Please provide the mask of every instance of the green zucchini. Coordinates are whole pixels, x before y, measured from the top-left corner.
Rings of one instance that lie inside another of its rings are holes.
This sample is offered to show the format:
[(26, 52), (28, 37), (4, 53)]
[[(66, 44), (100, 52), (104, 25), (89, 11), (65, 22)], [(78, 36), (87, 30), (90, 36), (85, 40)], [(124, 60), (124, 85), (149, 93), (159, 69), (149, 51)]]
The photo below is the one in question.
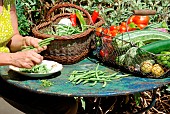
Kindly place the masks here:
[(127, 33), (127, 32), (124, 33), (117, 36), (115, 37), (118, 39), (123, 39), (124, 41), (136, 43), (139, 42), (141, 42), (146, 43), (144, 44), (150, 43), (154, 41), (163, 40), (170, 39), (170, 34), (163, 32), (162, 32), (155, 30), (137, 30), (135, 31), (131, 31)]
[(143, 46), (139, 47), (144, 50), (155, 54), (159, 54), (163, 51), (169, 51), (170, 49), (170, 39), (166, 40), (161, 40), (153, 42), (149, 44), (147, 44)]

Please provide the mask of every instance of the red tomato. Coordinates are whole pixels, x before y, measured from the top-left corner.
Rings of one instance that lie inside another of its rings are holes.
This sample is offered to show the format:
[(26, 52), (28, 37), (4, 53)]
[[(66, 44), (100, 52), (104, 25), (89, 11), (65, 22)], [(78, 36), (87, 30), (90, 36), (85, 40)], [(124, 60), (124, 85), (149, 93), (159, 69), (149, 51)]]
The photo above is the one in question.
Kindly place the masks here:
[(133, 20), (135, 16), (134, 14), (133, 16), (132, 16), (128, 19), (128, 23), (129, 25), (132, 21), (133, 23)]
[(116, 30), (119, 31), (120, 27), (121, 26), (116, 26)]
[(112, 35), (110, 31), (107, 35), (107, 38), (112, 39)]
[(122, 26), (120, 26), (119, 32), (122, 33), (126, 32), (126, 27)]
[(105, 34), (105, 38), (111, 39), (112, 37), (112, 36), (111, 32), (108, 32), (106, 36)]
[(136, 24), (143, 24), (148, 25), (149, 21), (149, 16), (136, 16), (133, 18), (133, 22)]
[(106, 35), (109, 31), (109, 29), (105, 28), (107, 29), (103, 29), (103, 33)]
[(110, 31), (116, 30), (116, 26), (112, 25), (111, 27), (110, 25)]
[(100, 50), (100, 56), (103, 57), (105, 56), (105, 54), (104, 50)]
[(111, 31), (108, 29), (104, 29), (103, 31), (105, 39), (106, 38), (111, 38), (112, 34), (111, 36)]
[(110, 32), (112, 36), (113, 37), (114, 37), (118, 34), (117, 30), (114, 30)]
[(137, 24), (137, 25), (139, 28), (141, 30), (147, 26), (148, 25), (142, 24)]
[(121, 22), (121, 26), (127, 27), (126, 26), (126, 22)]
[(102, 29), (102, 27), (98, 27), (97, 29), (96, 27), (96, 35), (98, 36), (102, 36), (103, 27)]
[(108, 57), (109, 54), (108, 51), (109, 50), (103, 49), (102, 50), (101, 49), (99, 53), (101, 57), (106, 57), (104, 58)]

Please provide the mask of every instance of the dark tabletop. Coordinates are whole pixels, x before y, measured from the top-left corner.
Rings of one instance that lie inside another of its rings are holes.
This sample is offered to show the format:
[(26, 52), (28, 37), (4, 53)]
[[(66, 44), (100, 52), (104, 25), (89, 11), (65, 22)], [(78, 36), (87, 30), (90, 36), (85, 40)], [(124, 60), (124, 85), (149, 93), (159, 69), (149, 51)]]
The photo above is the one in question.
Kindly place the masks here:
[[(44, 87), (41, 85), (42, 83), (40, 78), (32, 78), (24, 76), (23, 76), (15, 72), (10, 70), (7, 66), (3, 67), (0, 67), (0, 72), (2, 76), (2, 77), (7, 83), (17, 87), (21, 89), (25, 89), (35, 93), (48, 94), (48, 95), (61, 96), (74, 96), (91, 97), (98, 96), (96, 97), (115, 96), (129, 94), (131, 94), (148, 90), (152, 90), (170, 83), (170, 77), (162, 79), (155, 79), (138, 77), (133, 75), (128, 77), (126, 77), (119, 79), (115, 79), (107, 84), (106, 87), (103, 88), (101, 83), (99, 83), (92, 87), (87, 84), (83, 85), (84, 84), (74, 85), (68, 81), (68, 78), (70, 74), (73, 70), (84, 70), (93, 69), (98, 65), (94, 62), (88, 59), (84, 59), (84, 60), (78, 63), (71, 65), (64, 65), (62, 71), (54, 74), (51, 76), (45, 78), (45, 80), (47, 80), (53, 83), (53, 85), (49, 87)], [(113, 73), (117, 70), (101, 65), (99, 67), (100, 70), (106, 71), (110, 73)]]

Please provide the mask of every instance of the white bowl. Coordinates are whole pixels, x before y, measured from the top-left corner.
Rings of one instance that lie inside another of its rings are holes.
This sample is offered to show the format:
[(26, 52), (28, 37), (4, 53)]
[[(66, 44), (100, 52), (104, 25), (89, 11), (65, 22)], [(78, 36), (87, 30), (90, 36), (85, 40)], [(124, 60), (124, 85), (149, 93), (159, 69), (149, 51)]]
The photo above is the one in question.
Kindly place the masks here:
[(45, 64), (46, 65), (48, 69), (52, 69), (47, 73), (28, 73), (22, 72), (21, 73), (20, 68), (10, 65), (9, 68), (14, 71), (26, 76), (33, 77), (45, 77), (53, 74), (62, 70), (63, 67), (61, 63), (60, 65), (58, 62), (47, 60), (43, 60), (41, 64)]

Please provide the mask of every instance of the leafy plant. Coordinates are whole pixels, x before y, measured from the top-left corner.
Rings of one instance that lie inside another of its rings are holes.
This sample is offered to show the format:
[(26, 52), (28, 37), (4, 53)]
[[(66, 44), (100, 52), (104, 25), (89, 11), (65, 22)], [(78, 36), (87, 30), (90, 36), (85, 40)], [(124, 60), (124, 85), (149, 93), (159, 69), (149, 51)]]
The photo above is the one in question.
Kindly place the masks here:
[(25, 15), (24, 4), (20, 1), (22, 0), (17, 0), (16, 7), (18, 20), (18, 24), (19, 24), (18, 28), (21, 35), (29, 35), (30, 33), (30, 32), (31, 28), (30, 30), (31, 23), (32, 22), (28, 21), (27, 17)]
[(16, 7), (18, 19), (19, 29), (20, 34), (23, 35), (30, 35), (31, 33), (31, 31), (32, 27), (40, 22), (41, 22), (41, 21), (44, 16), (44, 14), (43, 16), (45, 10), (43, 8), (43, 2), (40, 0), (16, 0)]
[[(99, 9), (100, 13), (100, 14), (105, 20), (105, 26), (114, 25), (112, 24), (117, 25), (121, 22), (127, 20), (129, 16), (133, 14), (131, 10), (147, 9), (156, 10), (158, 14), (150, 16), (151, 17), (150, 21), (151, 23), (164, 21), (168, 22), (170, 15), (170, 8), (169, 10), (170, 5), (170, 1), (168, 0), (120, 0), (45, 0), (17, 0), (19, 6), (17, 6), (18, 8), (19, 26), (22, 31), (23, 29), (22, 34), (25, 30), (23, 28), (28, 28), (29, 25), (31, 30), (32, 29), (33, 26), (38, 24), (46, 20), (44, 19), (46, 14), (49, 10), (51, 8), (56, 4), (66, 2), (72, 3), (80, 6), (84, 8), (91, 14), (95, 9)], [(29, 23), (23, 21), (27, 21), (28, 19)], [(21, 14), (23, 15), (25, 16), (21, 16)], [(26, 31), (30, 31), (30, 30), (26, 30)]]

